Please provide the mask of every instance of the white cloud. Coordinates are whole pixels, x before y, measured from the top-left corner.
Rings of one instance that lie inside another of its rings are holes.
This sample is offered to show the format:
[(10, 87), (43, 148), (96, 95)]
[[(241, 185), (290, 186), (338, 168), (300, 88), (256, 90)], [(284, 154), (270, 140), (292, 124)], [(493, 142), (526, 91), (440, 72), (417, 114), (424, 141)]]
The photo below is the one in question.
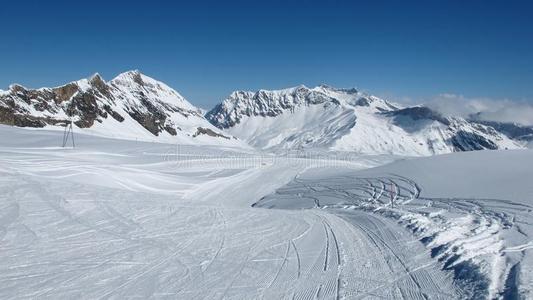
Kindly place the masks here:
[(479, 113), (478, 118), (483, 120), (505, 122), (513, 122), (525, 125), (533, 125), (533, 104), (525, 102), (513, 101), (506, 99), (476, 98), (470, 98), (454, 94), (440, 94), (424, 104), (446, 116), (459, 116), (465, 118), (472, 114)]

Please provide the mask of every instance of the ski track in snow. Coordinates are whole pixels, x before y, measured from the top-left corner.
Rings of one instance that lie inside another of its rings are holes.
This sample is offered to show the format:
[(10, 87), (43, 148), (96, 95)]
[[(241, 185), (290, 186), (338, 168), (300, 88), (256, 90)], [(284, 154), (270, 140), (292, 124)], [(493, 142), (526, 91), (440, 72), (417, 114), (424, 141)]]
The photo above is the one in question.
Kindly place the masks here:
[[(15, 146), (0, 146), (0, 298), (60, 298), (109, 299), (132, 298), (208, 299), (277, 298), (309, 299), (339, 298), (340, 268), (340, 246), (331, 216), (320, 212), (267, 210), (250, 207), (254, 200), (273, 192), (309, 166), (299, 158), (273, 164), (256, 161), (244, 165), (220, 151), (190, 146), (175, 155), (184, 155), (185, 162), (166, 159), (174, 146), (106, 140), (105, 146), (98, 145), (98, 138), (90, 138), (81, 149), (60, 149), (38, 145), (25, 145), (30, 140), (14, 141)], [(80, 136), (79, 145), (85, 141)]]
[[(510, 293), (516, 296), (519, 290), (523, 296), (529, 293), (527, 286), (519, 287), (517, 268), (521, 267), (525, 251), (532, 248), (528, 233), (523, 232), (524, 226), (530, 228), (532, 206), (508, 200), (467, 198), (439, 198), (421, 197), (421, 187), (411, 179), (393, 174), (387, 174), (382, 177), (364, 177), (352, 171), (352, 174), (337, 176), (320, 176), (313, 175), (306, 178), (298, 177), (289, 184), (279, 189), (275, 193), (263, 198), (253, 206), (283, 209), (321, 208), (325, 211), (341, 217), (355, 227), (360, 229), (384, 257), (393, 256), (386, 262), (390, 266), (391, 261), (399, 264), (401, 271), (409, 282), (398, 286), (401, 295), (387, 294), (382, 297), (425, 298), (434, 298), (436, 294), (423, 292), (429, 283), (433, 288), (442, 286), (444, 281), (427, 275), (425, 271), (429, 269), (429, 274), (437, 269), (449, 270), (448, 275), (453, 275), (453, 285), (459, 288), (459, 296), (468, 298), (483, 297), (494, 298), (503, 297), (508, 298)], [(432, 259), (425, 264), (419, 263), (412, 264), (404, 259), (411, 250), (405, 248), (415, 243), (419, 249), (410, 253), (415, 256), (425, 252), (419, 247), (424, 244), (431, 252)], [(408, 239), (399, 240), (398, 223), (411, 231)], [(400, 291), (406, 286), (414, 286), (414, 291)], [(438, 292), (449, 297), (445, 292), (451, 289), (445, 289)], [(424, 270), (424, 275), (412, 275), (420, 272)], [(352, 295), (349, 291), (344, 290), (345, 294)], [(361, 244), (356, 241), (350, 245)]]
[[(0, 299), (34, 298), (45, 299), (111, 299), (134, 298), (180, 299), (450, 299), (472, 297), (454, 277), (452, 260), (449, 270), (443, 270), (443, 265), (452, 258), (449, 249), (443, 248), (432, 257), (433, 250), (441, 245), (464, 246), (476, 238), (491, 241), (491, 230), (521, 222), (508, 212), (514, 204), (506, 201), (503, 209), (497, 209), (503, 202), (468, 199), (428, 199), (420, 196), (421, 188), (411, 179), (390, 174), (382, 177), (326, 176), (311, 180), (304, 171), (316, 167), (304, 159), (293, 158), (275, 162), (258, 160), (243, 164), (242, 158), (232, 158), (230, 149), (223, 153), (213, 148), (185, 147), (178, 154), (185, 161), (168, 159), (170, 145), (107, 140), (103, 147), (96, 138), (91, 138), (84, 149), (58, 149), (14, 141), (14, 145), (0, 146)], [(465, 234), (457, 245), (439, 236), (438, 225), (453, 225), (441, 211), (446, 211), (463, 216), (472, 211), (475, 235)], [(503, 292), (514, 293), (522, 265), (513, 260), (514, 271), (502, 272), (507, 285), (498, 288)], [(346, 167), (359, 169), (377, 165), (379, 159), (361, 157), (359, 161), (345, 162)], [(520, 254), (533, 246), (525, 242), (515, 246), (501, 249), (501, 253)], [(434, 227), (423, 228), (420, 216), (432, 219)], [(434, 238), (423, 243), (419, 239), (430, 235)], [(489, 250), (495, 243), (482, 244)], [(468, 258), (466, 250), (461, 257)]]

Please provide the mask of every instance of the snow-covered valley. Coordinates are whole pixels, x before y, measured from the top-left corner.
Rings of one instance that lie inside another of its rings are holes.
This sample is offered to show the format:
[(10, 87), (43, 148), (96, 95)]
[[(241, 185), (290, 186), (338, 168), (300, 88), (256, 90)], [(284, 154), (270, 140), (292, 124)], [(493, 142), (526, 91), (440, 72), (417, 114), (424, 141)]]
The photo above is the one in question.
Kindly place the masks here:
[(76, 149), (60, 148), (63, 132), (0, 127), (0, 298), (71, 298), (264, 299), (348, 299), (371, 298), (440, 299), (529, 297), (533, 285), (530, 277), (533, 191), (531, 186), (533, 154), (531, 150), (469, 152), (417, 159), (386, 155), (348, 155), (338, 152), (271, 154), (240, 147), (182, 145), (111, 139), (76, 133)]

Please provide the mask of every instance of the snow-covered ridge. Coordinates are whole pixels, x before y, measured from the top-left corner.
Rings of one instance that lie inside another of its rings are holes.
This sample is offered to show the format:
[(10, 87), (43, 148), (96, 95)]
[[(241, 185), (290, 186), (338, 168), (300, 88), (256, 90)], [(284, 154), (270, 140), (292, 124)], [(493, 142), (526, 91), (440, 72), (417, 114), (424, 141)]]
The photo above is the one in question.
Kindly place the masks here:
[(301, 86), (275, 91), (260, 90), (256, 92), (242, 91), (233, 92), (229, 97), (205, 115), (212, 124), (227, 132), (244, 140), (256, 147), (270, 150), (281, 149), (321, 148), (370, 154), (429, 155), (453, 152), (489, 149), (519, 149), (520, 145), (492, 127), (454, 117), (444, 117), (426, 107), (418, 106), (404, 108), (388, 101), (353, 89), (339, 89), (324, 85), (310, 88)]
[(165, 84), (143, 74), (142, 74), (137, 70), (131, 71), (120, 74), (111, 81), (110, 84), (119, 88), (126, 92), (135, 93), (145, 92), (147, 97), (151, 97), (154, 101), (174, 106), (178, 105), (180, 108), (195, 112), (196, 113), (200, 113), (199, 109), (190, 103), (181, 95), (176, 91)]
[(200, 110), (190, 103), (176, 91), (165, 84), (134, 70), (123, 73), (107, 82), (98, 74), (60, 86), (52, 88), (28, 89), (20, 85), (11, 85), (8, 91), (0, 92), (0, 123), (23, 127), (52, 127), (72, 121), (76, 126), (85, 132), (109, 137), (192, 144), (217, 144), (235, 146), (247, 146), (235, 138), (223, 133), (207, 121)]
[(98, 74), (60, 86), (51, 88), (29, 89), (17, 84), (11, 85), (8, 91), (0, 91), (0, 124), (29, 127), (62, 126), (71, 121), (85, 132), (110, 137), (168, 142), (233, 145), (244, 146), (236, 137), (258, 148), (271, 150), (286, 149), (319, 148), (370, 154), (428, 155), (462, 151), (489, 149), (513, 149), (522, 147), (528, 140), (516, 142), (488, 124), (451, 117), (443, 117), (426, 107), (404, 107), (352, 88), (344, 89), (323, 85), (311, 88), (302, 85), (282, 90), (237, 91), (206, 114), (169, 86), (135, 70), (123, 73), (107, 82)]
[(251, 116), (274, 117), (286, 112), (293, 112), (298, 108), (303, 106), (318, 105), (352, 105), (367, 106), (371, 103), (384, 110), (394, 109), (396, 107), (381, 99), (365, 94), (354, 89), (338, 89), (325, 85), (321, 85), (314, 88), (309, 88), (301, 84), (300, 86), (278, 90), (260, 90), (255, 92), (247, 91), (236, 91), (231, 93), (229, 97), (206, 114), (207, 118), (215, 125), (220, 128), (228, 128), (240, 123), (244, 116), (251, 117)]

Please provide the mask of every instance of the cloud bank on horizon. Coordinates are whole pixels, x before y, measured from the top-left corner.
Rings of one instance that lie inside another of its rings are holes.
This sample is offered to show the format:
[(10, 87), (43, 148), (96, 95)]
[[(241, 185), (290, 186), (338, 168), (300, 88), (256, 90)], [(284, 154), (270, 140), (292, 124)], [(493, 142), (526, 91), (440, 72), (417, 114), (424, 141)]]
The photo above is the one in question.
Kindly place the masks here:
[(506, 99), (498, 99), (479, 97), (468, 97), (461, 95), (449, 93), (444, 93), (436, 96), (430, 100), (424, 103), (424, 105), (446, 116), (459, 116), (464, 118), (468, 118), (474, 115), (477, 119), (487, 121), (493, 121), (509, 123), (517, 123), (528, 126), (533, 126), (533, 104), (525, 101), (517, 101)]

